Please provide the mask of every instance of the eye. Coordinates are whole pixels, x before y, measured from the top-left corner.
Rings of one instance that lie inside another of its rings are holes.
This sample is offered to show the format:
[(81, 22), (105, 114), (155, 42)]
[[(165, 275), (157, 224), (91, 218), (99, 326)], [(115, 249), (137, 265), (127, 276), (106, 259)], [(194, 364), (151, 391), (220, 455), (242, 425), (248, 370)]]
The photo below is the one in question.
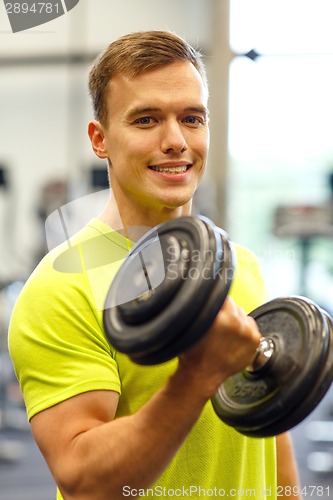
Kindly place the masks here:
[(139, 125), (140, 126), (148, 126), (153, 125), (153, 124), (156, 120), (155, 121), (152, 117), (146, 116), (145, 117), (137, 118), (139, 119), (135, 120), (135, 124)]
[(149, 117), (142, 117), (144, 118), (140, 118), (138, 121), (139, 123), (144, 125), (152, 123), (151, 122), (151, 118)]
[(204, 119), (201, 117), (190, 115), (188, 116), (186, 116), (183, 121), (187, 124), (193, 126), (198, 126), (204, 124)]

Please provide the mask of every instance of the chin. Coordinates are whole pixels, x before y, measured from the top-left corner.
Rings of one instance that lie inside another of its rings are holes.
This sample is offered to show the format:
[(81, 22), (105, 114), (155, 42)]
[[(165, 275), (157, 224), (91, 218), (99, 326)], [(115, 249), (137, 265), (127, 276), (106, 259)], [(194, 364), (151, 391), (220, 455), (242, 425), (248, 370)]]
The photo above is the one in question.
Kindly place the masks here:
[(166, 198), (163, 200), (166, 207), (173, 209), (181, 208), (186, 206), (191, 205), (194, 194), (192, 191), (189, 195), (185, 196), (173, 196), (175, 197), (170, 196)]
[(185, 205), (186, 205), (190, 202), (192, 198), (190, 197), (169, 197), (163, 199), (162, 202), (163, 205), (169, 208), (175, 208), (173, 209), (180, 208)]

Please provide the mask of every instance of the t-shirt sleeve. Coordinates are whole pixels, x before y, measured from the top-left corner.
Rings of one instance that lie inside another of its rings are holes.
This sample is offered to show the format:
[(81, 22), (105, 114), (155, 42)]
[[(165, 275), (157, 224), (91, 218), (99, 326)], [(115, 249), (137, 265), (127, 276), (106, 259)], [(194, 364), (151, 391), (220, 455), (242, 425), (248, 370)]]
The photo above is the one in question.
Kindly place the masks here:
[(94, 305), (94, 299), (85, 273), (63, 273), (54, 271), (50, 257), (46, 257), (30, 277), (22, 291), (14, 307), (9, 328), (9, 350), (25, 401), (29, 420), (37, 413), (78, 394), (94, 390), (112, 390), (120, 393), (120, 382), (115, 355), (105, 337), (102, 326), (102, 314)]
[(238, 305), (240, 305), (245, 311), (248, 314), (268, 300), (268, 294), (267, 290), (258, 259), (253, 253), (246, 248), (242, 246), (234, 244), (235, 263), (234, 268), (233, 277), (230, 294)]

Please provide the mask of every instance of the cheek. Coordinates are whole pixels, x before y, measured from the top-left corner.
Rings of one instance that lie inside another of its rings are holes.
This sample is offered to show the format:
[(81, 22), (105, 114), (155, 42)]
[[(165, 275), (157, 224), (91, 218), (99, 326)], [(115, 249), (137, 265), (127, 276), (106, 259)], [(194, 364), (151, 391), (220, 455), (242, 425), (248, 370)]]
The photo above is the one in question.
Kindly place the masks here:
[(195, 150), (202, 158), (206, 159), (207, 155), (208, 157), (209, 145), (209, 135), (205, 135), (207, 136), (202, 137), (197, 143)]
[(210, 138), (209, 130), (207, 129), (202, 129), (200, 130), (196, 130), (191, 134), (187, 137), (187, 141), (190, 146), (192, 149), (194, 151), (201, 156), (206, 156), (208, 152), (209, 148)]
[(135, 158), (136, 160), (140, 160), (140, 158), (144, 158), (148, 156), (155, 151), (156, 147), (156, 139), (153, 134), (149, 133), (143, 134), (134, 134), (136, 133), (122, 137), (122, 149), (126, 150), (122, 153), (131, 158)]
[(108, 147), (109, 157), (113, 166), (117, 166), (122, 167), (126, 165), (128, 167), (134, 163), (139, 163), (141, 158), (143, 159), (151, 149), (150, 144), (144, 137), (139, 138), (134, 134), (119, 134), (110, 135), (108, 139)]
[(209, 147), (210, 143), (210, 132), (209, 127), (206, 131), (205, 136), (205, 143), (206, 151), (208, 152)]

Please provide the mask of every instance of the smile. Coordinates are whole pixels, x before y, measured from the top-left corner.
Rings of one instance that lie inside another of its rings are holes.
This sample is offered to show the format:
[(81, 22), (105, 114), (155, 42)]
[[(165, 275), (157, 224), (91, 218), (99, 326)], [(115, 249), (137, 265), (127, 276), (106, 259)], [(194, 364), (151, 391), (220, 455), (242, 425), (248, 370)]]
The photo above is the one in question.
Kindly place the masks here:
[(181, 173), (185, 173), (190, 166), (188, 165), (182, 165), (184, 166), (168, 167), (162, 167), (154, 166), (148, 167), (151, 169), (158, 172), (169, 173), (176, 174)]

